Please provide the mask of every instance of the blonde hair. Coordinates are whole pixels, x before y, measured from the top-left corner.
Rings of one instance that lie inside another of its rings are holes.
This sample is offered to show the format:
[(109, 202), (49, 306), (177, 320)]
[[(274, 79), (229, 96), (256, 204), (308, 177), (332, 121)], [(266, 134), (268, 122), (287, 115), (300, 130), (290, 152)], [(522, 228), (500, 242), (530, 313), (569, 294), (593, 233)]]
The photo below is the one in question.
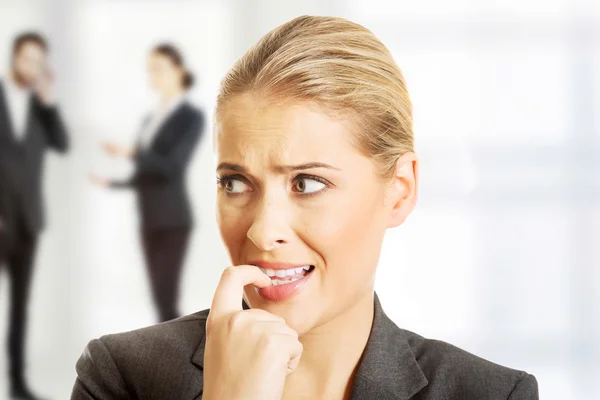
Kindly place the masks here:
[(238, 60), (223, 79), (217, 101), (215, 117), (217, 117), (227, 100), (236, 95), (253, 91), (266, 95), (276, 100), (296, 100), (313, 102), (342, 115), (352, 117), (358, 124), (355, 134), (357, 147), (362, 153), (373, 158), (382, 176), (392, 177), (398, 158), (404, 153), (414, 151), (414, 142), (412, 126), (412, 107), (403, 76), (389, 51), (375, 36), (372, 32), (360, 25), (341, 18), (304, 16), (294, 19), (276, 28), (267, 34)]

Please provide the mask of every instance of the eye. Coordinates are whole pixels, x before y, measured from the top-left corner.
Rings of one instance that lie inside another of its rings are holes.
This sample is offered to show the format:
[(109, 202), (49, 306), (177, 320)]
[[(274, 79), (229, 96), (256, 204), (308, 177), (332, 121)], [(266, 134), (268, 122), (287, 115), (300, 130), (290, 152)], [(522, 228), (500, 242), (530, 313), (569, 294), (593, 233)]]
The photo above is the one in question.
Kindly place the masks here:
[(250, 191), (249, 185), (243, 181), (240, 177), (232, 176), (224, 176), (216, 179), (218, 184), (226, 193), (231, 194), (239, 194)]
[(328, 184), (324, 179), (313, 176), (298, 176), (295, 180), (293, 186), (293, 190), (296, 192), (306, 194), (315, 194), (328, 188)]

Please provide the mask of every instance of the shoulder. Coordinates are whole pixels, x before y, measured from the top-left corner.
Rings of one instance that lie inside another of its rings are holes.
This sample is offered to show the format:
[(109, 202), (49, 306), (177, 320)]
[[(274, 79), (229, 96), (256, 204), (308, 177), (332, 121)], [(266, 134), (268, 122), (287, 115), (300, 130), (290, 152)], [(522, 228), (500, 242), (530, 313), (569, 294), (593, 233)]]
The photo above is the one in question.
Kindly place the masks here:
[(134, 393), (139, 396), (158, 390), (166, 390), (170, 393), (186, 393), (194, 389), (190, 386), (197, 371), (193, 363), (193, 357), (204, 340), (206, 319), (208, 315), (208, 309), (197, 313), (164, 323), (128, 332), (103, 336), (90, 342), (77, 363), (77, 378), (76, 389), (95, 394), (100, 397), (105, 396), (120, 398), (123, 393)]
[(202, 110), (188, 101), (186, 101), (181, 105), (182, 109), (183, 115), (187, 118), (191, 119), (192, 121), (199, 122), (203, 122), (204, 118), (204, 114)]
[(167, 322), (128, 332), (103, 336), (99, 339), (104, 343), (114, 356), (134, 357), (140, 353), (129, 355), (136, 349), (144, 349), (143, 355), (147, 357), (152, 354), (159, 355), (162, 353), (171, 354), (191, 349), (190, 351), (195, 350), (205, 333), (205, 325), (208, 314), (208, 309), (200, 312), (186, 316)]
[(534, 376), (522, 371), (513, 369), (491, 362), (443, 341), (428, 339), (409, 331), (403, 330), (416, 360), (427, 379), (429, 383), (424, 389), (423, 393), (456, 393), (456, 398), (465, 399), (487, 398), (516, 400), (519, 399), (537, 399), (537, 383)]

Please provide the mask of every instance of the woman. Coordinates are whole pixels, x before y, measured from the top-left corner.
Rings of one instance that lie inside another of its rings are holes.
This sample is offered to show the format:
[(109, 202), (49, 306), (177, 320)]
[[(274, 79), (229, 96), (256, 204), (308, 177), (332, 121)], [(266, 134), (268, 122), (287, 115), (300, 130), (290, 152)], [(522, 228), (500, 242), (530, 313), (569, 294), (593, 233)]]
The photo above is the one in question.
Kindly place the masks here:
[(125, 182), (113, 181), (100, 177), (93, 178), (96, 183), (116, 188), (132, 188), (136, 190), (141, 217), (141, 235), (154, 301), (157, 307), (160, 322), (178, 318), (177, 304), (179, 281), (193, 222), (191, 209), (185, 185), (186, 171), (193, 152), (197, 145), (203, 124), (203, 114), (186, 100), (184, 93), (193, 86), (193, 77), (186, 69), (180, 52), (173, 45), (163, 44), (154, 48), (149, 59), (149, 70), (152, 87), (160, 96), (160, 105), (145, 121), (135, 147), (125, 147), (110, 143), (105, 144), (104, 149), (113, 156), (132, 158), (135, 164), (135, 172), (132, 178)]
[(267, 34), (233, 66), (222, 83), (215, 115), (215, 145), (218, 161), (218, 224), (233, 265), (223, 272), (210, 309), (166, 324), (92, 341), (77, 365), (78, 375), (72, 399), (343, 399), (537, 399), (537, 386), (534, 376), (494, 364), (445, 343), (424, 338), (398, 327), (386, 317), (374, 291), (375, 272), (385, 230), (402, 224), (413, 209), (417, 195), (418, 160), (413, 151), (411, 105), (402, 75), (387, 49), (367, 29), (343, 19), (322, 17), (298, 17)]

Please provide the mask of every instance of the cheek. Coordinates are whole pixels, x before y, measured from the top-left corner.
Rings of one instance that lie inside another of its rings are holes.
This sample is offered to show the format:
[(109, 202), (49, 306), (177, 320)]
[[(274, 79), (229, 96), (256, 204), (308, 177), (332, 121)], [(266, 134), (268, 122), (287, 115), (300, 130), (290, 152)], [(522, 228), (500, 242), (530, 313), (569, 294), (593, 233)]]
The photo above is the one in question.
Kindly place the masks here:
[(344, 195), (335, 201), (327, 202), (326, 207), (313, 214), (306, 222), (307, 242), (321, 255), (325, 262), (325, 270), (323, 275), (324, 283), (348, 288), (355, 287), (357, 281), (368, 282), (374, 276), (385, 228), (383, 222), (383, 204), (377, 195), (370, 196), (363, 193), (355, 196)]
[(250, 223), (238, 207), (233, 207), (227, 204), (223, 201), (219, 200), (217, 206), (217, 221), (223, 243), (224, 243), (230, 255), (231, 260), (235, 265), (238, 261), (240, 252), (241, 252), (245, 242)]
[(181, 78), (178, 72), (176, 71), (170, 70), (167, 75), (166, 80), (168, 80), (169, 84), (173, 84), (174, 85), (180, 82)]
[(27, 69), (29, 73), (34, 74), (38, 74), (42, 72), (44, 64), (40, 61), (39, 60), (31, 59), (32, 60), (27, 60), (25, 63), (25, 68)]
[(30, 69), (28, 63), (21, 60), (20, 60), (15, 64), (17, 69), (22, 73), (29, 73)]

